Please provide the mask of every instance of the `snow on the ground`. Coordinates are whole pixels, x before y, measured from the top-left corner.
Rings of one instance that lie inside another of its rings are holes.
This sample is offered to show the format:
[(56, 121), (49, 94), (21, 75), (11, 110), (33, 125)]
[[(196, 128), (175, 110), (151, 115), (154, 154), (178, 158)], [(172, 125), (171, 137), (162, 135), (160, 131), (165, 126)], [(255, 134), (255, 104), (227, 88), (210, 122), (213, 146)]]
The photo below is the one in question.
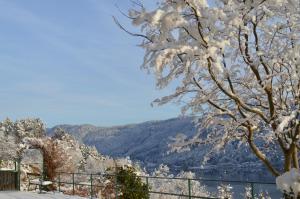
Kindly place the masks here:
[(0, 199), (84, 199), (84, 198), (76, 196), (72, 196), (66, 195), (59, 193), (55, 193), (51, 192), (39, 194), (40, 193), (24, 192), (13, 192), (7, 191), (1, 192), (0, 190)]

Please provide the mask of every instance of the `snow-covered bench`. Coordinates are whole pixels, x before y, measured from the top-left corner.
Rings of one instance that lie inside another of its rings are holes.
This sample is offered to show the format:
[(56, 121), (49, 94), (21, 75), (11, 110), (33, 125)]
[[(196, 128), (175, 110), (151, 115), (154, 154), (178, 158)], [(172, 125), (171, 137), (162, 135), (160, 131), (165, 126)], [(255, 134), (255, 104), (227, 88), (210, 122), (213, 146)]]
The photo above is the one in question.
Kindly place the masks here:
[(80, 185), (89, 186), (91, 185), (91, 182), (80, 182), (76, 185)]
[(31, 185), (35, 185), (35, 190), (38, 186), (39, 187), (39, 191), (41, 192), (43, 187), (45, 187), (50, 185), (53, 183), (50, 181), (46, 181), (41, 178), (41, 175), (32, 173), (27, 173), (27, 176), (29, 180), (28, 189), (29, 190)]

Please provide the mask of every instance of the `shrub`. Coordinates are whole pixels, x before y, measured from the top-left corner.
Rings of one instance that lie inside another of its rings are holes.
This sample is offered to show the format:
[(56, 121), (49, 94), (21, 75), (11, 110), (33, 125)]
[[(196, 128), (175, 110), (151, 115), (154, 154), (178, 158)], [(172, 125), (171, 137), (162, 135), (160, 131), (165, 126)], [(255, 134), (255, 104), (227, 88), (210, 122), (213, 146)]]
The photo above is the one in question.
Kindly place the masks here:
[(41, 150), (43, 155), (43, 163), (44, 161), (43, 167), (44, 173), (43, 173), (45, 178), (51, 180), (55, 180), (55, 178), (59, 168), (60, 168), (66, 164), (66, 160), (69, 158), (64, 149), (59, 143), (56, 139), (47, 138), (42, 140), (38, 139), (31, 140), (31, 146), (33, 147)]
[(149, 199), (149, 186), (142, 182), (141, 178), (136, 175), (134, 168), (129, 167), (127, 168), (118, 168), (116, 171), (116, 176), (118, 188), (118, 191), (121, 192), (122, 196), (123, 199)]

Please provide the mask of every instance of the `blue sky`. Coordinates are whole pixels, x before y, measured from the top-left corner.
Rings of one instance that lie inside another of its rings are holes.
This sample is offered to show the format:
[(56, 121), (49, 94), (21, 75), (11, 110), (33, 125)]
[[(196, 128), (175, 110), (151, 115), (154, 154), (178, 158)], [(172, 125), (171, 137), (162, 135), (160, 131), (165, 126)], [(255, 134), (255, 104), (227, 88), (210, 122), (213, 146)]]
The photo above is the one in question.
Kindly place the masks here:
[(8, 117), (14, 120), (31, 117), (39, 117), (50, 127), (57, 124), (80, 124), (87, 123), (102, 126), (116, 125), (175, 117), (179, 115), (179, 108), (173, 104), (160, 107), (151, 107), (150, 103), (157, 97), (170, 93), (171, 89), (160, 91), (155, 88), (155, 78), (139, 68), (143, 57), (143, 50), (138, 47), (139, 39), (130, 36), (120, 30), (113, 22), (112, 15), (116, 16), (128, 27), (132, 28), (126, 18), (120, 14), (115, 4), (125, 11), (131, 6), (131, 2), (127, 0), (6, 0), (0, 0), (0, 86), (0, 120)]

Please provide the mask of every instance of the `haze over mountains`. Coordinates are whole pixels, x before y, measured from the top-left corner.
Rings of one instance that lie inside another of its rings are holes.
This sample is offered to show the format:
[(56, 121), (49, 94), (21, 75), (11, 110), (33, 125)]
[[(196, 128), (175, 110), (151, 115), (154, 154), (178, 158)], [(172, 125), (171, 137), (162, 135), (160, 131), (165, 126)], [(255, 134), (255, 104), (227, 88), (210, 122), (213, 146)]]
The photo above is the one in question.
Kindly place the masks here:
[(253, 154), (246, 148), (238, 149), (237, 143), (233, 143), (226, 147), (225, 151), (213, 156), (204, 167), (200, 167), (202, 161), (209, 148), (208, 145), (199, 146), (185, 152), (179, 153), (167, 153), (169, 149), (168, 145), (171, 141), (170, 137), (175, 137), (179, 132), (189, 137), (193, 136), (197, 130), (193, 122), (193, 118), (188, 117), (176, 118), (159, 121), (151, 121), (138, 124), (133, 124), (121, 126), (105, 127), (98, 127), (91, 125), (59, 125), (47, 130), (48, 135), (53, 135), (56, 128), (62, 128), (81, 142), (88, 145), (96, 147), (100, 153), (114, 157), (124, 157), (129, 156), (132, 160), (140, 162), (141, 165), (150, 171), (162, 164), (167, 164), (173, 172), (177, 172), (181, 170), (190, 170), (197, 173), (198, 176), (213, 178), (218, 178), (252, 180), (271, 180), (272, 178)]

